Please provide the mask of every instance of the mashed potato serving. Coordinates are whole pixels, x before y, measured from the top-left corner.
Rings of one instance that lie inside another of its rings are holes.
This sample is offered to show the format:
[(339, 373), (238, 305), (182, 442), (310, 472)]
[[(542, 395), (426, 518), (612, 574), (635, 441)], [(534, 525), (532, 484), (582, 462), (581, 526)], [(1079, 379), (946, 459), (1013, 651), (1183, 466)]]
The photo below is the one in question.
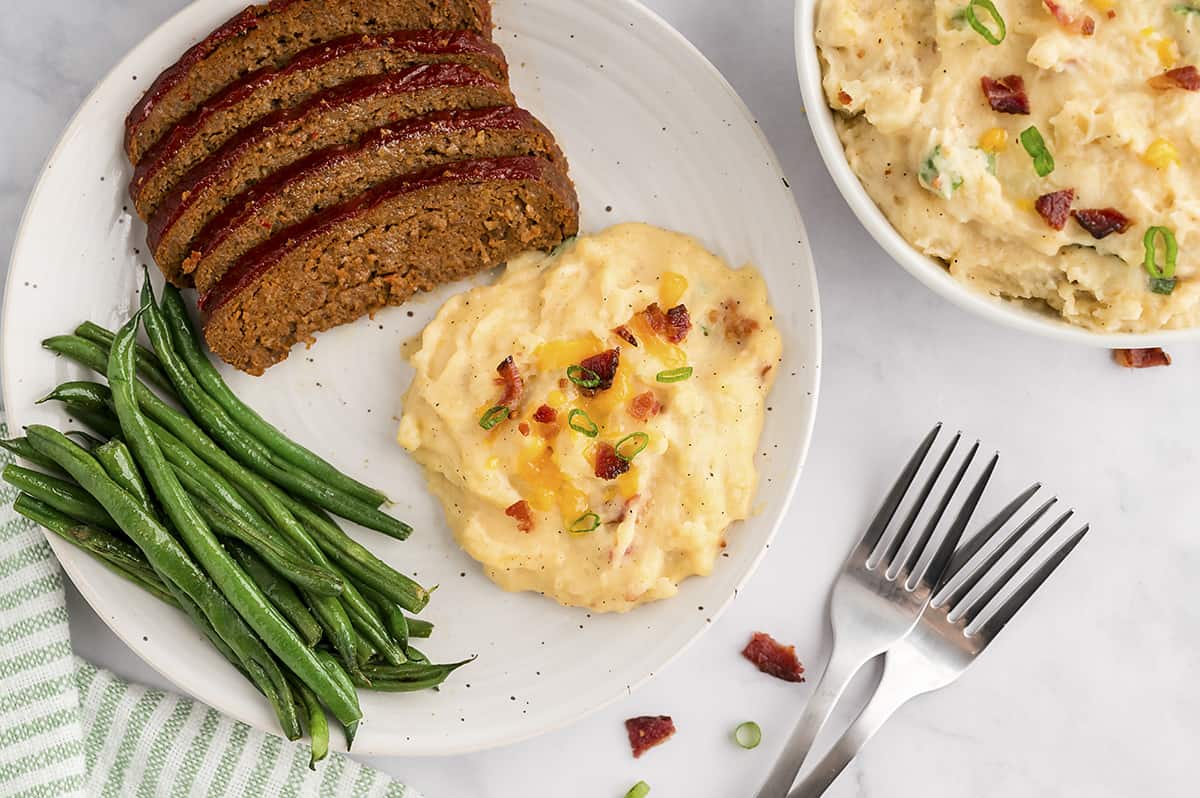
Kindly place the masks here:
[(734, 270), (688, 236), (633, 223), (570, 242), (553, 255), (530, 254), (513, 261), (494, 285), (476, 288), (449, 300), (425, 329), (412, 362), (417, 374), (405, 399), (398, 439), (423, 466), (459, 542), (505, 590), (538, 591), (564, 604), (618, 612), (675, 593), (682, 579), (711, 572), (730, 524), (749, 515), (757, 481), (754, 457), (763, 422), (764, 404), (782, 352), (763, 280), (751, 266)]
[(946, 263), (951, 274), (981, 291), (1048, 309), (1074, 324), (1100, 331), (1140, 332), (1200, 325), (1200, 9), (1200, 0), (820, 0), (816, 36), (824, 68), (824, 85), (850, 165), (896, 229), (918, 249)]

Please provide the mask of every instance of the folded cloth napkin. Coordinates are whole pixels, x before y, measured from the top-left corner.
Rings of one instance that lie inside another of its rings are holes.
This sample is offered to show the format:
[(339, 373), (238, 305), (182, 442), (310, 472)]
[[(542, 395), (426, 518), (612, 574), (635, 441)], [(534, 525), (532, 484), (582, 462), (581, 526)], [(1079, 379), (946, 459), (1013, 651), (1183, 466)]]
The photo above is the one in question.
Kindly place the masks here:
[[(308, 746), (255, 730), (190, 699), (128, 683), (72, 655), (61, 570), (39, 528), (11, 510), (16, 491), (5, 483), (0, 491), (0, 797), (53, 798), (60, 796), (135, 796), (139, 798), (197, 796), (381, 796), (392, 798), (419, 798), (417, 793), (373, 770), (335, 753), (310, 772)], [(8, 436), (0, 413), (0, 435)], [(0, 465), (13, 459), (4, 452)]]

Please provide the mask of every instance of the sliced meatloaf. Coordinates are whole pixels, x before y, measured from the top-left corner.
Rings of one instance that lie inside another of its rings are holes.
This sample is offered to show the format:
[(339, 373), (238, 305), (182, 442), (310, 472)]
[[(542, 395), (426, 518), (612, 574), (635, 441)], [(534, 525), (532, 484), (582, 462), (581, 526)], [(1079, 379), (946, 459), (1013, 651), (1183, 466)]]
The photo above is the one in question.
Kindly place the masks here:
[(461, 63), (490, 78), (495, 84), (507, 84), (507, 68), (500, 49), (472, 34), (447, 34), (434, 31), (405, 36), (349, 37), (306, 51), (282, 69), (262, 69), (230, 85), (183, 119), (159, 140), (136, 167), (129, 192), (142, 219), (147, 219), (162, 198), (182, 175), (247, 126), (275, 111), (291, 107), (323, 91), (369, 75), (400, 73), (422, 64)]
[(161, 73), (125, 119), (125, 149), (135, 166), (164, 133), (227, 85), (259, 69), (280, 67), (298, 53), (314, 45), (352, 34), (375, 34), (404, 29), (467, 30), (490, 38), (491, 28), (490, 0), (274, 0), (265, 4), (248, 7), (185, 52), (180, 59)]
[(520, 157), (466, 161), (391, 180), (280, 232), (242, 256), (212, 289), (202, 294), (201, 309), (207, 314), (205, 337), (214, 352), (239, 369), (255, 374), (286, 358), (292, 345), (312, 341), (314, 334), (407, 299), (413, 294), (502, 263), (524, 250), (551, 248), (578, 230), (578, 206), (573, 187), (563, 170), (542, 157)]
[[(280, 168), (321, 149), (350, 144), (371, 129), (436, 111), (483, 108), (510, 105), (513, 99), (507, 88), (458, 63), (420, 66), (399, 74), (361, 78), (320, 94), (299, 105), (276, 112), (243, 130), (181, 178), (161, 206), (167, 219), (196, 192), (214, 192), (223, 197), (234, 197)], [(168, 279), (176, 280), (179, 274), (168, 266), (163, 270)]]
[(386, 180), (454, 161), (539, 154), (566, 172), (566, 163), (550, 132), (528, 112), (511, 106), (477, 110), (441, 112), (418, 117), (398, 125), (372, 129), (353, 145), (320, 151), (283, 168), (227, 202), (218, 192), (195, 191), (172, 221), (161, 232), (152, 223), (149, 242), (156, 261), (169, 270), (191, 274), (198, 291), (209, 290), (239, 256), (284, 228), (299, 222), (312, 213), (347, 200)]

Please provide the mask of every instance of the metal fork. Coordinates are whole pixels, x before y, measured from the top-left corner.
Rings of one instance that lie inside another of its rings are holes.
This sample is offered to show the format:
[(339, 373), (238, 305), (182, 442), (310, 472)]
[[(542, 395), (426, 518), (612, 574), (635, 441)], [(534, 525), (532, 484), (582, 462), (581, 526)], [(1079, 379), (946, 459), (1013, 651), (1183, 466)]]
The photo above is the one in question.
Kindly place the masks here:
[(938, 460), (899, 527), (885, 536), (941, 430), (941, 423), (928, 434), (912, 456), (861, 540), (850, 554), (835, 584), (830, 608), (834, 639), (831, 656), (799, 721), (757, 798), (785, 798), (811, 746), (854, 675), (867, 663), (906, 636), (918, 622), (967, 525), (997, 464), (998, 455), (992, 458), (972, 488), (952, 524), (936, 547), (931, 541), (979, 448), (978, 441), (973, 445), (934, 508), (928, 522), (916, 533), (913, 529), (962, 437), (957, 433)]
[[(1008, 521), (998, 516), (956, 553), (934, 596), (912, 633), (887, 651), (883, 675), (872, 697), (841, 738), (786, 798), (816, 798), (824, 793), (846, 766), (895, 711), (913, 697), (950, 685), (995, 639), (997, 635), (1088, 533), (1088, 524), (1071, 535), (1023, 580), (1016, 580), (1017, 575), (1071, 518), (1073, 510), (1061, 515), (1007, 565), (999, 565), (1003, 559), (1031, 529), (1037, 525), (1056, 500), (1051, 498), (1008, 534), (986, 555), (982, 550)], [(998, 601), (999, 595), (1016, 586), (1006, 599)]]

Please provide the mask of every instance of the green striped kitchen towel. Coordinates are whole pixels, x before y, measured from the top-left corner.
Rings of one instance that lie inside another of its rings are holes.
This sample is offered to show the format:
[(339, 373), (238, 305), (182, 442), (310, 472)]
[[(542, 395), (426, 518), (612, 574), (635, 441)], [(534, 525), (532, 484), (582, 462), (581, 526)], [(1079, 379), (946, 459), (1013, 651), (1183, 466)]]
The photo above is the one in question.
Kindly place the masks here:
[[(310, 772), (308, 746), (255, 730), (192, 700), (128, 683), (72, 655), (61, 570), (39, 528), (10, 509), (16, 491), (5, 483), (0, 491), (0, 797), (53, 798), (60, 796), (137, 796), (141, 798), (198, 796), (385, 796), (389, 798), (418, 798), (416, 792), (343, 756), (333, 755)], [(0, 436), (8, 431), (0, 420)], [(12, 459), (4, 452), (0, 464)]]

